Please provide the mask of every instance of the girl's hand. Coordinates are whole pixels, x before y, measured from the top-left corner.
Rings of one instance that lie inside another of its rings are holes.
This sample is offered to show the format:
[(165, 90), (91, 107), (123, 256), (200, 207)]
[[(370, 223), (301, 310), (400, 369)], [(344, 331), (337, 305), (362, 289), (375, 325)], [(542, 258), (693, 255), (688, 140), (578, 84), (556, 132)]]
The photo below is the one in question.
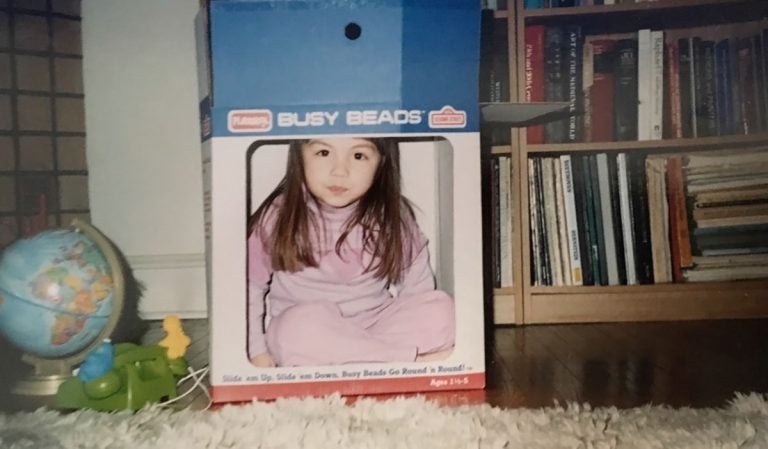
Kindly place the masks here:
[(253, 365), (257, 367), (266, 368), (275, 367), (276, 365), (272, 357), (268, 352), (264, 352), (255, 356), (250, 359), (250, 361)]

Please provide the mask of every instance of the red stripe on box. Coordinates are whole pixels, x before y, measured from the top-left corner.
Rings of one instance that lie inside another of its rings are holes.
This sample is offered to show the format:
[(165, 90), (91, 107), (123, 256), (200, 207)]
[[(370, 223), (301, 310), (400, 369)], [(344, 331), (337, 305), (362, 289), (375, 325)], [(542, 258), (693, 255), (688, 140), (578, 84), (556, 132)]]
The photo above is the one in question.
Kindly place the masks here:
[(375, 379), (340, 381), (286, 383), (278, 384), (222, 385), (215, 385), (210, 388), (212, 399), (214, 403), (251, 401), (252, 399), (267, 400), (281, 397), (322, 396), (334, 393), (339, 393), (343, 395), (373, 395), (391, 393), (429, 392), (438, 391), (483, 389), (485, 385), (485, 373), (472, 373), (474, 374), (400, 378), (394, 379)]

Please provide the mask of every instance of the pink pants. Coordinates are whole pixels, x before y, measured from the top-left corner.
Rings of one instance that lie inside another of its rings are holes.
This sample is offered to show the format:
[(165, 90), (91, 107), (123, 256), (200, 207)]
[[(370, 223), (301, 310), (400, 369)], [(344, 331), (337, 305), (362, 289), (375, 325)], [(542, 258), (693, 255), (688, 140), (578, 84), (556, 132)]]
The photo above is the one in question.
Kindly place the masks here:
[(343, 316), (336, 303), (321, 301), (288, 307), (281, 315), (272, 318), (266, 333), (267, 348), (278, 366), (332, 365), (352, 363), (413, 361), (417, 355), (453, 348), (455, 337), (455, 309), (453, 299), (442, 291), (431, 291), (419, 295), (397, 298), (376, 309), (348, 317)]

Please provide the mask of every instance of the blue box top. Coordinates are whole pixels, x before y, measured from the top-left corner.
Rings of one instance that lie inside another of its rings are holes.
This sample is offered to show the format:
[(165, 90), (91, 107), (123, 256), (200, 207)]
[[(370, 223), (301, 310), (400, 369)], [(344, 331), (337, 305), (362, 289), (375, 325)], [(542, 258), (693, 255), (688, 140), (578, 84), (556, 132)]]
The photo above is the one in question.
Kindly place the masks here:
[[(311, 112), (356, 111), (421, 111), (425, 116), (446, 106), (458, 111), (466, 111), (466, 122), (461, 131), (477, 129), (477, 119), (480, 8), (479, 2), (463, 0), (369, 0), (330, 1), (324, 0), (294, 1), (212, 0), (208, 9), (210, 55), (211, 97), (208, 104), (212, 109), (214, 134), (219, 134), (219, 120), (233, 110), (270, 110), (274, 121), (281, 112), (296, 113), (296, 121), (309, 120)], [(419, 131), (412, 121), (385, 130), (379, 125), (353, 128), (358, 132)], [(381, 116), (366, 123), (381, 122)], [(351, 132), (337, 127), (332, 131)]]

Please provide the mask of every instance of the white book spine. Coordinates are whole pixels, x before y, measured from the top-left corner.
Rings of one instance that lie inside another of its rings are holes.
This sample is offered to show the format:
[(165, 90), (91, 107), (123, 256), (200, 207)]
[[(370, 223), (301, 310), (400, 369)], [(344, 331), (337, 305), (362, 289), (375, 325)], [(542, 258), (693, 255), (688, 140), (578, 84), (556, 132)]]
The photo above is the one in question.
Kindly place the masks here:
[(652, 66), (651, 29), (642, 29), (638, 31), (638, 93), (638, 140), (649, 140), (651, 137), (651, 120)]
[(566, 226), (572, 285), (583, 286), (583, 278), (580, 249), (579, 244), (579, 236), (578, 223), (576, 214), (575, 197), (573, 183), (572, 161), (570, 155), (560, 155), (560, 163), (562, 176)]
[(561, 165), (559, 158), (553, 158), (553, 172), (555, 180), (556, 212), (558, 232), (559, 234), (559, 247), (561, 263), (562, 280), (564, 285), (573, 285), (571, 273), (570, 259), (568, 245), (568, 238), (565, 211), (563, 192), (563, 185)]
[(553, 286), (563, 285), (562, 278), (561, 268), (559, 236), (557, 228), (556, 203), (554, 184), (553, 163), (553, 158), (541, 158), (542, 168), (542, 181), (544, 197), (544, 205), (543, 209), (546, 226), (545, 234), (547, 239), (548, 252), (549, 256), (552, 282)]
[(599, 153), (596, 157), (597, 162), (598, 180), (602, 222), (608, 279), (608, 285), (619, 285), (619, 276), (617, 259), (618, 255), (616, 250), (611, 201), (608, 162), (606, 153)]
[(629, 192), (629, 177), (626, 152), (617, 154), (617, 164), (619, 191), (619, 200), (622, 224), (622, 230), (624, 245), (624, 251), (626, 275), (628, 285), (633, 285), (638, 284), (637, 274), (635, 260), (635, 243), (633, 226), (634, 220), (633, 221)]
[(652, 72), (651, 79), (652, 83), (651, 102), (651, 133), (650, 138), (654, 140), (662, 140), (663, 126), (664, 83), (664, 31), (652, 31), (651, 35), (652, 53), (653, 63), (651, 68)]
[(507, 287), (512, 285), (511, 248), (512, 241), (511, 234), (512, 225), (511, 222), (511, 201), (510, 186), (511, 182), (510, 163), (510, 156), (499, 156), (499, 176), (500, 232), (500, 250), (501, 286)]

